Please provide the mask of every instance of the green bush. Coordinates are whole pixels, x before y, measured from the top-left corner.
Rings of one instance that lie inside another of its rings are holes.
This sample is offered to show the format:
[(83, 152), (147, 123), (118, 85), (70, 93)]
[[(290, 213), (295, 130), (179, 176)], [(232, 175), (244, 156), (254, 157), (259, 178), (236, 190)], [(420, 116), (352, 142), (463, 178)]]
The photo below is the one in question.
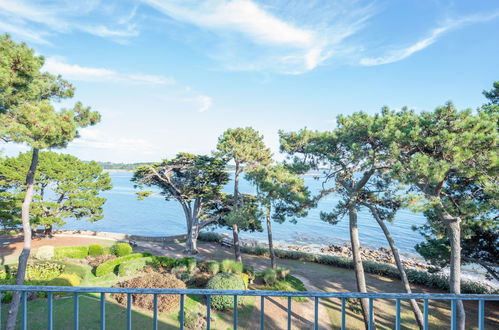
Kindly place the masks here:
[(241, 274), (237, 274), (240, 276), (244, 283), (245, 287), (245, 289), (248, 289), (249, 283), (249, 275), (245, 273), (239, 273)]
[(34, 256), (36, 259), (43, 260), (49, 260), (53, 258), (54, 258), (55, 253), (54, 251), (54, 247), (52, 246), (46, 245), (48, 246), (42, 246), (37, 249)]
[(81, 264), (77, 264), (68, 262), (64, 262), (56, 261), (53, 263), (61, 264), (64, 268), (64, 273), (69, 273), (78, 275), (83, 280), (87, 280), (93, 277), (94, 277), (92, 273), (92, 269), (90, 266)]
[(121, 257), (126, 256), (132, 254), (133, 250), (130, 244), (126, 243), (115, 243), (111, 248), (111, 253), (119, 257)]
[[(245, 290), (245, 285), (242, 278), (239, 275), (230, 273), (219, 273), (210, 279), (207, 284), (206, 288), (216, 290)], [(230, 296), (215, 295), (211, 297), (211, 304), (213, 308), (223, 311), (228, 310), (233, 308), (234, 298)], [(238, 303), (241, 303), (241, 300), (238, 300)]]
[[(63, 273), (65, 267), (59, 263), (51, 262), (38, 262), (34, 263), (29, 263), (26, 268), (25, 281), (47, 281), (52, 279)], [(17, 265), (9, 267), (9, 273), (8, 278), (15, 278), (17, 273), (18, 268)]]
[(170, 269), (175, 266), (175, 265), (177, 261), (175, 258), (168, 257), (166, 256), (153, 256), (152, 259), (153, 266), (154, 266), (157, 268), (159, 268), (159, 266), (169, 269)]
[(182, 258), (177, 260), (176, 265), (176, 266), (180, 266), (183, 265), (187, 267), (187, 271), (189, 272), (193, 272), (196, 269), (197, 265), (197, 260), (193, 257), (184, 257)]
[(219, 234), (212, 232), (200, 232), (198, 235), (198, 240), (208, 242), (218, 242), (218, 243), (222, 242), (222, 236)]
[(95, 275), (98, 277), (114, 272), (115, 268), (120, 264), (124, 262), (128, 261), (145, 257), (151, 257), (151, 254), (147, 253), (134, 253), (136, 254), (132, 254), (107, 261), (98, 266), (95, 271)]
[(53, 286), (77, 286), (81, 283), (81, 279), (78, 275), (74, 274), (64, 273), (49, 281), (48, 285)]
[(236, 261), (231, 259), (224, 259), (220, 264), (220, 271), (226, 273), (234, 273), (238, 274), (243, 272), (244, 267), (242, 263)]
[(98, 257), (104, 255), (105, 253), (103, 246), (99, 244), (90, 244), (88, 248), (88, 255), (92, 256), (93, 257)]
[(88, 247), (86, 246), (71, 246), (67, 247), (55, 247), (54, 250), (54, 257), (57, 259), (69, 258), (76, 259), (82, 259), (87, 257), (88, 253)]
[(275, 270), (271, 268), (268, 268), (263, 272), (262, 277), (264, 281), (267, 285), (273, 285), (276, 283), (277, 279), (277, 274)]
[(144, 268), (146, 264), (152, 262), (152, 257), (143, 257), (145, 258), (141, 258), (128, 261), (120, 263), (118, 267), (118, 272), (119, 276), (126, 276), (131, 275), (136, 273)]
[(10, 277), (9, 265), (0, 265), (0, 280), (4, 280)]
[(206, 264), (206, 269), (210, 274), (215, 275), (220, 271), (220, 265), (217, 261), (213, 261), (207, 261)]

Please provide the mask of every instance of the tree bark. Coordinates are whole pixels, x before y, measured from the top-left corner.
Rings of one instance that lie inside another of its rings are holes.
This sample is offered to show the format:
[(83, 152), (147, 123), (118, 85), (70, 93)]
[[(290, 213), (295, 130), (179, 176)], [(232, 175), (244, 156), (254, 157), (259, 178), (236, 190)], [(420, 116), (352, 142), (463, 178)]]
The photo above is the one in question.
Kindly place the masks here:
[[(239, 231), (238, 224), (234, 224), (232, 225), (233, 237), (234, 251), (235, 255), (235, 260), (239, 262), (242, 262), (242, 258), (240, 250), (239, 233)], [(236, 160), (236, 165), (234, 181), (234, 197), (235, 207), (236, 209), (240, 207), (238, 184), (240, 172), (240, 166), (238, 162)]]
[[(348, 210), (349, 214), (349, 224), (351, 243), (353, 260), (358, 292), (366, 293), (367, 289), (362, 261), (361, 257), (360, 248), (360, 243), (358, 234), (357, 217), (357, 212), (355, 206), (351, 205)], [(360, 299), (363, 318), (367, 330), (369, 323), (369, 300), (365, 298)], [(374, 326), (375, 329), (375, 323)]]
[(273, 246), (273, 240), (271, 224), (271, 219), (270, 217), (271, 211), (270, 207), (267, 207), (266, 221), (268, 236), (269, 256), (270, 256), (271, 266), (272, 269), (276, 269), (275, 254)]
[[(378, 223), (382, 230), (390, 246), (397, 267), (405, 290), (408, 294), (412, 292), (408, 279), (397, 248), (389, 230), (384, 221), (377, 216), (377, 214), (372, 214)], [(424, 320), (423, 315), (415, 299), (409, 299), (410, 303), (414, 313), (416, 321), (420, 329), (424, 329)], [(373, 212), (372, 208), (370, 212)]]
[(233, 242), (234, 246), (235, 260), (239, 262), (242, 262), (242, 258), (240, 248), (239, 235), (239, 231), (237, 223), (232, 225), (233, 235)]
[[(451, 248), (450, 265), (450, 293), (461, 294), (461, 245), (460, 238), (461, 234), (460, 223), (460, 219), (454, 219), (445, 221), (447, 228), (449, 232), (449, 236)], [(465, 330), (465, 312), (463, 303), (460, 299), (457, 302), (457, 328), (460, 330)]]
[[(19, 257), (18, 271), (16, 277), (16, 285), (23, 285), (24, 283), (27, 266), (27, 264), (31, 249), (31, 236), (30, 213), (30, 206), (32, 201), (34, 186), (34, 179), (38, 163), (38, 157), (39, 149), (33, 148), (31, 163), (26, 178), (26, 193), (22, 205), (21, 211), (23, 231), (23, 236), (24, 242), (23, 249)], [(11, 330), (15, 328), (20, 302), (21, 295), (19, 291), (15, 291), (13, 296), (9, 311), (6, 329)]]

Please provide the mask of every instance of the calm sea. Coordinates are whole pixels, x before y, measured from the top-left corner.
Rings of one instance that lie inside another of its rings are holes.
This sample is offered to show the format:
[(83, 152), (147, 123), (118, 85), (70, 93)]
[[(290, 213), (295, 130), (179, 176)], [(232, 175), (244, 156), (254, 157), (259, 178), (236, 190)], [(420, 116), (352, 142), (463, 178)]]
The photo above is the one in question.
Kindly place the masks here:
[[(113, 189), (102, 194), (107, 200), (104, 207), (104, 219), (93, 223), (71, 220), (62, 229), (75, 229), (124, 233), (140, 235), (157, 236), (175, 235), (185, 233), (185, 219), (180, 205), (174, 201), (167, 201), (159, 196), (153, 196), (141, 201), (137, 200), (134, 187), (130, 181), (132, 173), (128, 172), (110, 172), (113, 183)], [(343, 219), (336, 225), (331, 225), (320, 220), (319, 215), (321, 210), (332, 210), (337, 200), (336, 196), (329, 196), (322, 200), (318, 207), (310, 211), (306, 218), (299, 219), (297, 225), (287, 222), (282, 224), (274, 223), (273, 228), (274, 237), (276, 243), (288, 245), (326, 245), (330, 243), (340, 243), (349, 241), (348, 219)], [(410, 228), (414, 225), (424, 224), (425, 220), (422, 215), (413, 213), (407, 210), (403, 210), (398, 213), (394, 222), (387, 224), (400, 250), (406, 253), (415, 253), (414, 246), (422, 240), (421, 236)], [(375, 221), (365, 209), (359, 213), (359, 227), (361, 243), (366, 246), (376, 247), (388, 246), (382, 232)], [(247, 233), (242, 232), (240, 237), (266, 241), (266, 232)], [(306, 182), (312, 192), (318, 192), (321, 184), (311, 176), (305, 176)], [(242, 192), (254, 193), (254, 188), (247, 182), (243, 180), (240, 184)], [(213, 228), (218, 232), (230, 232), (221, 228)], [(232, 189), (229, 183), (225, 190), (229, 193)]]

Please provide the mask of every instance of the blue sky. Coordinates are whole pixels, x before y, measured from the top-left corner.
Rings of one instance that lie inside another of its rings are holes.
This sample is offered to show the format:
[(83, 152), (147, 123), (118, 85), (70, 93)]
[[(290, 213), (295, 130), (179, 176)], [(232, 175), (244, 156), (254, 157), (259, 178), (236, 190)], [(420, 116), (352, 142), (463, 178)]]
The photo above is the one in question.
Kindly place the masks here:
[[(485, 102), (481, 92), (499, 78), (499, 1), (440, 1), (436, 0), (394, 1), (233, 0), (143, 0), (139, 1), (113, 0), (74, 1), (68, 0), (38, 1), (16, 0), (0, 0), (0, 33), (10, 33), (15, 40), (26, 42), (46, 58), (45, 70), (61, 75), (75, 84), (78, 90), (74, 99), (59, 106), (69, 106), (77, 100), (101, 112), (104, 120), (96, 126), (82, 130), (80, 139), (74, 141), (65, 151), (83, 159), (122, 162), (153, 161), (172, 156), (178, 152), (208, 153), (215, 148), (218, 136), (227, 128), (251, 126), (263, 133), (267, 144), (278, 154), (277, 129), (295, 130), (305, 127), (321, 130), (333, 129), (335, 116), (361, 110), (373, 113), (385, 105), (396, 109), (406, 105), (418, 110), (429, 110), (451, 99), (460, 108), (475, 107)], [(15, 154), (25, 147), (3, 144), (0, 148), (7, 154)]]

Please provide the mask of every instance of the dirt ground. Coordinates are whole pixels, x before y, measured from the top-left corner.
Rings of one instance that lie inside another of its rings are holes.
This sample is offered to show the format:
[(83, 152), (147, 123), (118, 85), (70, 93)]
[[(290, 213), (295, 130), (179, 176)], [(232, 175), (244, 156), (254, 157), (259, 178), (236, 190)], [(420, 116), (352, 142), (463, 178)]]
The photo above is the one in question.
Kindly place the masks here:
[[(278, 265), (289, 268), (292, 274), (300, 279), (310, 291), (357, 292), (354, 272), (350, 270), (312, 263), (284, 259), (278, 261)], [(270, 329), (281, 329), (287, 327), (287, 299), (268, 297), (265, 302), (266, 327)], [(321, 299), (319, 305), (319, 325), (321, 329), (337, 328), (340, 324), (341, 314), (341, 301), (337, 299)], [(74, 237), (55, 237), (51, 239), (37, 238), (33, 241), (33, 249), (43, 245), (62, 246), (87, 245), (93, 243), (108, 245), (112, 244), (113, 240), (90, 237)], [(292, 322), (293, 328), (300, 329), (313, 328), (314, 312), (314, 300), (307, 302), (292, 302)], [(156, 255), (166, 255), (174, 257), (185, 257), (183, 244), (177, 243), (163, 243), (137, 242), (140, 246), (134, 249), (138, 252), (150, 252)], [(370, 274), (366, 274), (366, 280), (368, 284), (368, 292), (403, 292), (402, 284), (397, 280)], [(395, 301), (376, 300), (374, 307), (378, 327), (388, 329), (393, 327), (395, 307)], [(220, 260), (233, 257), (232, 249), (213, 243), (200, 242), (198, 246), (199, 253), (196, 257), (203, 259), (209, 259)], [(437, 301), (430, 301), (430, 322), (438, 327), (448, 328), (450, 320), (450, 307), (447, 302)], [(15, 262), (22, 248), (22, 240), (18, 238), (0, 238), (0, 256), (2, 263), (10, 263)], [(499, 329), (499, 304), (495, 302), (486, 302), (486, 327)], [(269, 267), (269, 261), (266, 257), (243, 254), (243, 262), (254, 267), (256, 271), (261, 271)], [(476, 302), (464, 303), (468, 314), (467, 323), (471, 329), (477, 324), (477, 313), (478, 307)], [(408, 302), (402, 302), (402, 326), (408, 328), (413, 328), (414, 320)], [(363, 329), (361, 316), (347, 309), (347, 320), (348, 328), (357, 329)], [(258, 300), (251, 318), (251, 324), (260, 324), (260, 301)], [(419, 286), (412, 286), (414, 292), (438, 292), (440, 291)]]

